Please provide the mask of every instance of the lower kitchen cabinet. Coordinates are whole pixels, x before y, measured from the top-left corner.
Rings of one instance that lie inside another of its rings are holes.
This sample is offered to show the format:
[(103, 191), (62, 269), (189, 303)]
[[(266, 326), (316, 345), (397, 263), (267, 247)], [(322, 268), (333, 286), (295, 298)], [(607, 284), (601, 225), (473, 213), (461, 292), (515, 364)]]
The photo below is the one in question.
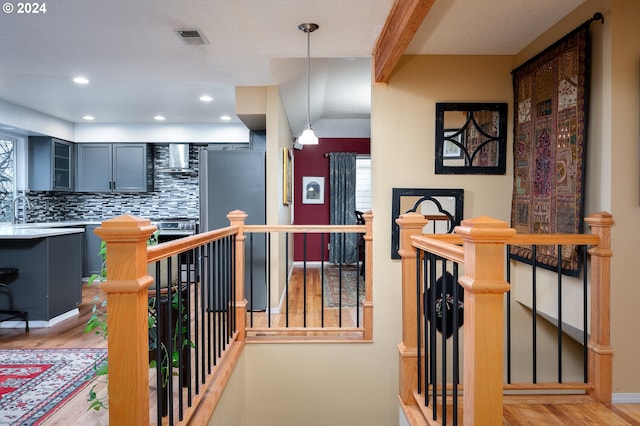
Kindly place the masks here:
[(102, 267), (103, 260), (99, 253), (102, 240), (94, 233), (95, 229), (101, 226), (99, 223), (94, 225), (86, 225), (84, 234), (83, 261), (83, 276), (88, 277), (94, 274), (100, 274)]
[(15, 305), (29, 313), (29, 321), (42, 321), (46, 322), (74, 311), (81, 302), (82, 298), (82, 281), (81, 270), (82, 248), (82, 232), (62, 235), (36, 236), (27, 238), (15, 237), (8, 237), (0, 239), (0, 258), (3, 264), (20, 269), (16, 279), (11, 284), (14, 294)]
[(150, 157), (150, 152), (147, 148), (147, 144), (77, 144), (77, 179), (76, 190), (80, 192), (145, 192), (151, 189), (153, 173), (149, 173)]

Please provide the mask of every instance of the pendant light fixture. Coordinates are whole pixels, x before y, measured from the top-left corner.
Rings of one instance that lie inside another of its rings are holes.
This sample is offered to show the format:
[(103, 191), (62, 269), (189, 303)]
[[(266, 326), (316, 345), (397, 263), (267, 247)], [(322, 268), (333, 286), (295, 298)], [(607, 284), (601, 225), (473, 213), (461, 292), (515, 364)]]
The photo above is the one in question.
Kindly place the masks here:
[(303, 23), (298, 26), (298, 28), (307, 34), (307, 126), (300, 136), (298, 138), (298, 143), (305, 145), (314, 145), (318, 144), (318, 139), (311, 126), (310, 113), (310, 33), (318, 29), (318, 25), (314, 23)]

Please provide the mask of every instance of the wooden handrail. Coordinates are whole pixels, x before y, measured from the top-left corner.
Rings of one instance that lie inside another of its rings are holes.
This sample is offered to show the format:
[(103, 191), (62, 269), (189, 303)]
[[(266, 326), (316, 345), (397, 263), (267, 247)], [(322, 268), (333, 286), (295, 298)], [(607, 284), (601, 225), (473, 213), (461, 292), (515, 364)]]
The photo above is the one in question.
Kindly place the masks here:
[(159, 245), (149, 246), (147, 252), (147, 262), (151, 263), (169, 257), (188, 250), (194, 249), (206, 243), (224, 238), (238, 233), (239, 226), (231, 226), (223, 228), (177, 239), (166, 242)]
[(333, 232), (348, 233), (366, 233), (366, 225), (245, 225), (244, 230), (246, 233), (257, 232), (284, 232), (301, 233), (305, 232), (310, 233), (329, 233)]
[[(446, 241), (426, 236), (411, 236), (411, 242), (413, 247), (436, 255), (455, 262), (462, 264), (464, 263), (464, 250), (462, 246), (456, 245)], [(458, 235), (461, 242), (462, 240)]]

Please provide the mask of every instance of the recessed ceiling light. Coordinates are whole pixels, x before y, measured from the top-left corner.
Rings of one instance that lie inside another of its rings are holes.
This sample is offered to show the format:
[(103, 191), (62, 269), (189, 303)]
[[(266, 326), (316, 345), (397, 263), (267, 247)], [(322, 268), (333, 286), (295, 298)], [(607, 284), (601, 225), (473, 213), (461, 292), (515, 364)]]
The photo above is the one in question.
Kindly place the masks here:
[(95, 118), (94, 116), (90, 115), (84, 115), (82, 118), (85, 120), (90, 121), (94, 120)]
[(211, 96), (207, 95), (203, 95), (198, 99), (203, 102), (209, 102), (213, 101), (213, 98)]
[(166, 117), (161, 115), (157, 115), (153, 117), (154, 119), (154, 120), (158, 121), (162, 121), (166, 119)]
[(228, 121), (231, 120), (231, 117), (227, 115), (224, 115), (219, 118), (224, 121)]
[(79, 76), (75, 77), (74, 76), (73, 81), (77, 84), (84, 85), (89, 84), (89, 80), (85, 77)]

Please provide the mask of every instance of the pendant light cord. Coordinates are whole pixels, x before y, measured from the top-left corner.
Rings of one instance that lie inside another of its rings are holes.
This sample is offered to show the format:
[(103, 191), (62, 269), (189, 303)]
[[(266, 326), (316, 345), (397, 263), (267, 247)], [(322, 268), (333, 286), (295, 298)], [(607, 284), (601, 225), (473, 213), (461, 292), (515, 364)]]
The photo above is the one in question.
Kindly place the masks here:
[(306, 31), (307, 35), (307, 118), (308, 128), (311, 128), (310, 117), (310, 35), (311, 31)]

